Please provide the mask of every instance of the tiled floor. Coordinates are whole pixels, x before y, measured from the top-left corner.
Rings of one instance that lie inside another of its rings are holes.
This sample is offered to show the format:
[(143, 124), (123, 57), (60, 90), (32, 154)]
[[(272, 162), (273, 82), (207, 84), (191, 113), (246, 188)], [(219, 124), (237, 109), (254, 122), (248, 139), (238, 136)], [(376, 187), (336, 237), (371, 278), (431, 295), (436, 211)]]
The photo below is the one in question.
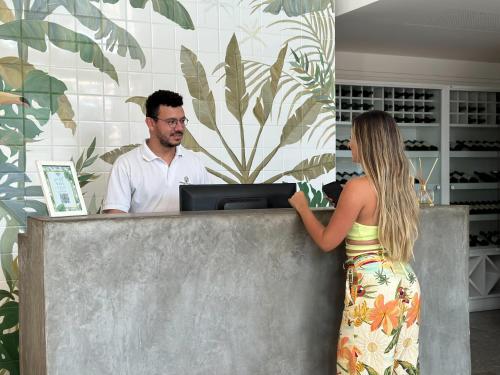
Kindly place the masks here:
[(490, 310), (492, 311), (476, 312), (470, 314), (471, 357), (472, 363), (472, 375), (500, 375), (500, 310)]

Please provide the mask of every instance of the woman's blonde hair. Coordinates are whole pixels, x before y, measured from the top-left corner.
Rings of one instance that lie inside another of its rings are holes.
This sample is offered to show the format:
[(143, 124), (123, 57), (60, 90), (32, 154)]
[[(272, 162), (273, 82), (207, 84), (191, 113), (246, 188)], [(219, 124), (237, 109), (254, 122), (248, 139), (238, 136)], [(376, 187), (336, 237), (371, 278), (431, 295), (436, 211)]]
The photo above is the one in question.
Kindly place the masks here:
[(390, 259), (398, 261), (409, 261), (413, 254), (413, 246), (418, 234), (418, 226), (419, 208), (414, 187), (414, 178), (410, 175), (409, 164), (404, 151), (404, 144), (396, 123), (390, 115), (382, 111), (373, 110), (360, 115), (353, 120), (353, 136), (357, 146), (357, 157), (367, 177), (373, 182), (378, 198), (378, 213), (379, 241), (386, 250)]

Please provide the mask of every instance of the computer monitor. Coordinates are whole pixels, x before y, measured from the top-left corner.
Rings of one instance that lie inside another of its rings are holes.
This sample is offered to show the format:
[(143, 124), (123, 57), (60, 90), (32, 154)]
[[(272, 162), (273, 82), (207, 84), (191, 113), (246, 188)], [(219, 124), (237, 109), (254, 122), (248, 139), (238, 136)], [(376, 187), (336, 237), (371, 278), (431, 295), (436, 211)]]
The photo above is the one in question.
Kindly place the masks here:
[(230, 210), (239, 209), (285, 208), (291, 208), (288, 200), (296, 191), (296, 183), (277, 183), (275, 184), (220, 184), (198, 185), (179, 185), (180, 207), (180, 211)]

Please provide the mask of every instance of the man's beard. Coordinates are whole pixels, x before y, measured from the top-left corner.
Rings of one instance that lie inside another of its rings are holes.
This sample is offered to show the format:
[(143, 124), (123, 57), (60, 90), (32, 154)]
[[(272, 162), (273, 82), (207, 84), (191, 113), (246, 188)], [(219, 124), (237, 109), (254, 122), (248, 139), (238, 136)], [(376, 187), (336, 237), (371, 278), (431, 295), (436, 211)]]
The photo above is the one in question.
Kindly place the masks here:
[[(168, 148), (172, 148), (177, 146), (181, 142), (173, 144), (167, 139), (169, 138), (163, 137), (159, 137), (160, 144), (165, 147)], [(176, 132), (172, 135), (179, 135), (182, 137), (183, 137), (183, 133), (181, 132)], [(182, 142), (182, 139), (181, 140)]]

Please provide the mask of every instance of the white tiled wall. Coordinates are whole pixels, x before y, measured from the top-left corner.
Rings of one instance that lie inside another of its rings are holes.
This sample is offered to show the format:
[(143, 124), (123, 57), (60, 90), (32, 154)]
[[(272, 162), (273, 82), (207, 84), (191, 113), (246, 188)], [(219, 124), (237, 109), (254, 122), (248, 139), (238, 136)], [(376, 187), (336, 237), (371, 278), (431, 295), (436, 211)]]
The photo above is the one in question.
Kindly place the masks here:
[[(66, 93), (75, 114), (76, 131), (66, 128), (57, 116), (53, 116), (43, 128), (43, 133), (32, 143), (26, 145), (26, 172), (34, 184), (38, 183), (35, 160), (77, 160), (81, 153), (88, 148), (92, 140), (96, 137), (96, 153), (102, 154), (127, 144), (141, 143), (148, 135), (142, 112), (136, 104), (125, 102), (131, 96), (147, 96), (155, 90), (166, 89), (177, 91), (184, 96), (186, 113), (190, 120), (189, 129), (206, 150), (229, 165), (233, 164), (217, 135), (197, 121), (181, 68), (180, 57), (181, 45), (195, 53), (205, 69), (209, 84), (216, 100), (217, 122), (222, 134), (236, 155), (240, 155), (239, 125), (226, 106), (224, 80), (217, 81), (224, 72), (223, 68), (212, 74), (215, 67), (225, 59), (227, 45), (232, 35), (236, 34), (243, 59), (273, 64), (286, 39), (296, 36), (299, 32), (286, 28), (283, 24), (271, 25), (276, 21), (288, 19), (284, 13), (274, 15), (264, 12), (264, 6), (252, 13), (254, 1), (206, 0), (193, 1), (181, 0), (193, 20), (195, 30), (184, 30), (178, 25), (153, 11), (150, 1), (144, 9), (133, 9), (128, 1), (122, 0), (114, 4), (94, 3), (106, 17), (130, 32), (141, 46), (146, 59), (145, 66), (127, 56), (123, 57), (114, 52), (105, 51), (105, 55), (114, 66), (118, 76), (118, 83), (92, 65), (81, 60), (78, 54), (65, 51), (49, 43), (46, 52), (29, 50), (28, 62), (62, 81), (68, 86)], [(256, 182), (261, 182), (285, 170), (291, 169), (300, 162), (315, 155), (334, 152), (334, 138), (325, 146), (317, 147), (317, 136), (307, 142), (307, 133), (301, 141), (280, 150), (267, 166)], [(253, 165), (258, 165), (278, 144), (286, 118), (277, 116), (277, 109), (271, 116), (263, 132)], [(99, 202), (103, 198), (111, 165), (99, 160), (87, 170), (101, 176), (84, 188), (87, 204), (94, 194)], [(93, 38), (96, 33), (84, 27), (77, 19), (61, 7), (47, 19)], [(247, 159), (260, 127), (252, 112), (256, 100), (252, 97), (244, 119), (247, 154)], [(0, 40), (0, 57), (17, 56), (16, 42)], [(198, 154), (207, 166), (223, 173), (227, 172), (203, 154)], [(334, 179), (334, 171), (311, 182), (317, 186)], [(291, 53), (288, 49), (284, 70), (291, 72)], [(283, 108), (283, 113), (288, 113), (293, 94)], [(301, 40), (295, 40), (290, 47), (295, 48), (301, 45)], [(275, 101), (280, 104), (283, 93), (279, 93)], [(97, 43), (105, 48), (105, 41), (99, 39)], [(293, 177), (284, 177), (285, 181), (294, 181)], [(12, 2), (6, 1), (7, 7), (12, 7)]]

